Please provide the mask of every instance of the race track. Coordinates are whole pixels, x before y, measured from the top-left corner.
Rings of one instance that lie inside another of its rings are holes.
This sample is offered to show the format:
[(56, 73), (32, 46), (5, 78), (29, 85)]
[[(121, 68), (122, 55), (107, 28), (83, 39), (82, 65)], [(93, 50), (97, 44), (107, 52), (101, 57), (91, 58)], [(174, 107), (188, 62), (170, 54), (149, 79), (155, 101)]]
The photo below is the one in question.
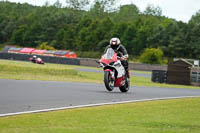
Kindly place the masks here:
[(64, 82), (44, 81), (16, 80), (12, 80), (0, 79), (0, 116), (4, 116), (10, 113), (24, 112), (29, 111), (42, 110), (54, 108), (70, 107), (82, 105), (87, 105), (104, 103), (117, 102), (137, 100), (160, 98), (164, 98), (188, 96), (200, 96), (200, 90), (185, 89), (169, 88), (142, 87), (132, 86), (128, 93), (121, 93), (117, 87), (113, 92), (107, 92), (103, 84), (82, 83), (70, 82)]

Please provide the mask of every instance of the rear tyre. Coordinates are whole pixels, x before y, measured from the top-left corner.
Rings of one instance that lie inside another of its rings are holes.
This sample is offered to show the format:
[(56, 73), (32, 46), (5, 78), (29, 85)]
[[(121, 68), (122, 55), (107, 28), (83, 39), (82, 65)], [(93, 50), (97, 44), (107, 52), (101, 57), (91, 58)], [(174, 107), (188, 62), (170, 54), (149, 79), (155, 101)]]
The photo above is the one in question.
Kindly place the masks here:
[(105, 86), (108, 91), (112, 91), (114, 88), (114, 80), (112, 80), (110, 76), (110, 72), (109, 71), (105, 71), (104, 74), (104, 82)]
[(126, 77), (125, 85), (121, 87), (119, 87), (120, 91), (123, 92), (128, 92), (128, 91), (130, 87), (130, 81), (128, 77)]

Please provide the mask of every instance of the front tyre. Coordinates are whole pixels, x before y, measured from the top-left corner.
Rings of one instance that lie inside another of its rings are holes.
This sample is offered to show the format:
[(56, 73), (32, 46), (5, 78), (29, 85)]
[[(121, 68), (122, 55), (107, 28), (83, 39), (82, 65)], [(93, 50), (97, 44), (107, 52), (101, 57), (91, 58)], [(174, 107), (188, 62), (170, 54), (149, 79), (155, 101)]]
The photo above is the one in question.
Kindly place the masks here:
[(105, 86), (108, 91), (112, 91), (114, 88), (114, 81), (115, 80), (111, 79), (110, 72), (109, 71), (105, 71), (104, 74), (104, 82)]
[(120, 87), (119, 88), (121, 92), (127, 92), (129, 90), (130, 86), (130, 80), (127, 76), (126, 79), (124, 86)]

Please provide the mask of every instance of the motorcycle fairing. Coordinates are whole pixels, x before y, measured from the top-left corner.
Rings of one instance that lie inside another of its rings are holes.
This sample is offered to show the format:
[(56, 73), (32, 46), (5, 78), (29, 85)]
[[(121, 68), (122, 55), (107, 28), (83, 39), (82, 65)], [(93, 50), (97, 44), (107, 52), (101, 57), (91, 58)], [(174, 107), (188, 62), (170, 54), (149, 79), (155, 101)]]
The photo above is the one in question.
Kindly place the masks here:
[(120, 77), (118, 78), (117, 78), (114, 86), (118, 87), (119, 86), (120, 87), (124, 85), (126, 83), (122, 81), (124, 81), (124, 77)]
[(113, 63), (117, 61), (117, 52), (116, 54), (112, 48), (108, 48), (110, 49), (107, 49), (107, 51), (102, 57), (100, 61), (101, 62), (107, 65), (110, 65), (108, 64)]

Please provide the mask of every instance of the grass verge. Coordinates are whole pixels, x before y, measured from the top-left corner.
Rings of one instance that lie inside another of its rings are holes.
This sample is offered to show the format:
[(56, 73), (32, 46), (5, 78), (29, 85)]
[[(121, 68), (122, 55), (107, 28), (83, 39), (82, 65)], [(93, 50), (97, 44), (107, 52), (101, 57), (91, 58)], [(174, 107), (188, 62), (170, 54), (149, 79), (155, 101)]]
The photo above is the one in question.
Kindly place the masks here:
[[(48, 63), (44, 65), (35, 64), (30, 62), (15, 61), (1, 60), (0, 61), (0, 78), (3, 79), (8, 79), (27, 80), (39, 80), (58, 81), (63, 81), (86, 82), (101, 83), (97, 81), (97, 80), (99, 76), (93, 76), (95, 75), (93, 72), (93, 74), (82, 72), (77, 71), (74, 66), (65, 65), (55, 64), (50, 64)], [(92, 78), (92, 77), (96, 77), (97, 78)]]
[(73, 109), (43, 113), (29, 114), (15, 116), (9, 117), (0, 117), (0, 133), (103, 133), (121, 133), (119, 132), (128, 133), (132, 132), (139, 133), (199, 133), (200, 129), (200, 98), (191, 98), (187, 99), (165, 100), (158, 101), (140, 102), (128, 104), (111, 105), (105, 106), (85, 108)]
[[(97, 69), (98, 68), (86, 67), (69, 65), (53, 64), (46, 63), (45, 65), (34, 64), (30, 62), (15, 61), (5, 60), (0, 60), (0, 78), (3, 79), (7, 79), (28, 80), (38, 80), (59, 81), (80, 82), (100, 83), (103, 84), (103, 77), (104, 79), (103, 73), (87, 72), (77, 71), (76, 68), (78, 68)], [(140, 86), (155, 87), (159, 87), (180, 88), (185, 88), (200, 89), (200, 87), (187, 86), (179, 85), (175, 85), (163, 84), (155, 83), (151, 82), (151, 78), (132, 76), (131, 79), (131, 85)], [(134, 71), (132, 72), (139, 73), (149, 73), (151, 72), (146, 72)]]

